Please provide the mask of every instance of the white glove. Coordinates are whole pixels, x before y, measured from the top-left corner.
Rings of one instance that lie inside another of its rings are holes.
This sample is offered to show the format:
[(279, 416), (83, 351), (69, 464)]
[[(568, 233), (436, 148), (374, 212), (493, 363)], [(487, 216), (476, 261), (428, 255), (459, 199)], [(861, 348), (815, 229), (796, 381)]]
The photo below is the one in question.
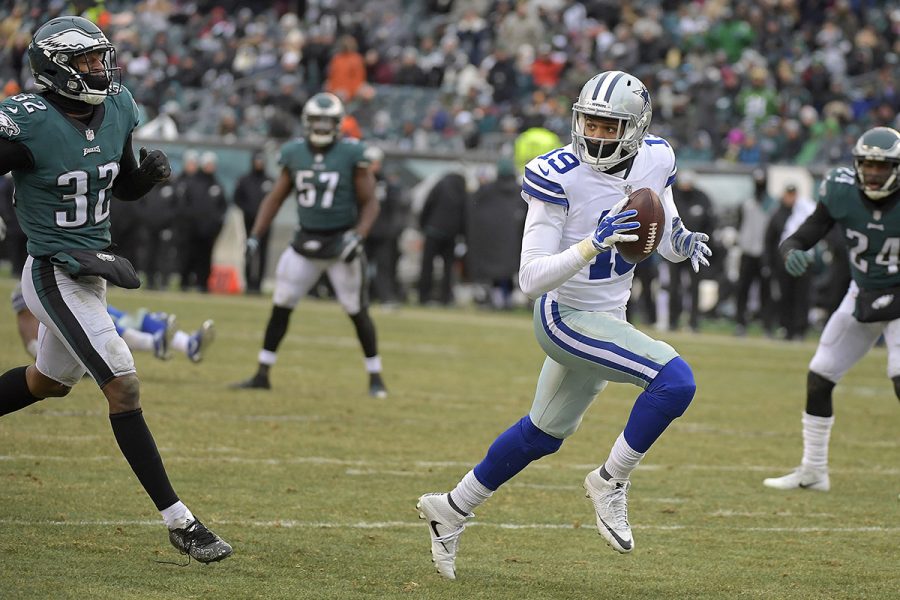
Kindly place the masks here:
[(705, 242), (709, 240), (709, 236), (701, 232), (691, 232), (684, 227), (680, 217), (674, 217), (672, 223), (671, 245), (675, 253), (683, 257), (690, 259), (691, 265), (696, 274), (699, 270), (700, 265), (709, 267), (709, 262), (706, 257), (711, 256), (712, 252)]

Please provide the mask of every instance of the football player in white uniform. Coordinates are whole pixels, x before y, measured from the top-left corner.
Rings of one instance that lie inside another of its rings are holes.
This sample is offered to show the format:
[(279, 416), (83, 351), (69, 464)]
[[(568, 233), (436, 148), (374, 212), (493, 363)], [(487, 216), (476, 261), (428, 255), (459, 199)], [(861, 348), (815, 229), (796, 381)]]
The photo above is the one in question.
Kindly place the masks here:
[(677, 174), (673, 150), (663, 138), (647, 135), (652, 113), (649, 92), (640, 80), (625, 72), (611, 71), (598, 74), (585, 84), (572, 110), (572, 143), (532, 160), (526, 166), (522, 195), (528, 205), (521, 257), (520, 284), (524, 292), (535, 299), (534, 321), (537, 340), (546, 354), (530, 412), (494, 441), (483, 460), (467, 473), (451, 492), (421, 495), (416, 509), (429, 526), (433, 561), (441, 575), (454, 580), (459, 537), (473, 513), (500, 486), (532, 462), (559, 449), (564, 439), (574, 433), (595, 396), (611, 381), (634, 384), (641, 388), (630, 416), (604, 464), (587, 474), (583, 485), (594, 506), (598, 530), (612, 548), (625, 554), (635, 547), (627, 515), (627, 494), (630, 474), (666, 427), (686, 410), (696, 391), (692, 370), (670, 345), (647, 336), (624, 320), (635, 266), (623, 260), (614, 247), (618, 241), (635, 241), (635, 210), (620, 211), (629, 192), (648, 186), (660, 196), (666, 212), (666, 225), (658, 252), (673, 263), (690, 259), (695, 272), (709, 261), (708, 235), (685, 230), (673, 202), (671, 187)]

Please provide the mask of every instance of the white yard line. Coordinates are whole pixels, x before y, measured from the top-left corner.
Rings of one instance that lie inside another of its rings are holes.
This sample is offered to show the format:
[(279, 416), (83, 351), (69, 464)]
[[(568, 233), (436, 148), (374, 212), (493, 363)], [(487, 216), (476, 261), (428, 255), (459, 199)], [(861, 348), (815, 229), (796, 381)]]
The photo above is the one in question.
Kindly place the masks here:
[[(273, 520), (224, 520), (208, 521), (217, 525), (285, 529), (357, 529), (361, 530), (417, 528), (425, 526), (420, 522), (416, 521), (335, 522), (327, 521), (301, 521), (289, 519)], [(809, 526), (805, 527), (755, 527), (725, 526), (717, 523), (713, 525), (632, 525), (633, 529), (648, 531), (715, 530), (723, 530), (751, 532), (821, 533), (900, 533), (900, 527), (882, 527), (878, 526), (852, 527)], [(0, 519), (0, 526), (33, 527), (49, 526), (59, 527), (162, 526), (161, 520), (48, 520)], [(569, 523), (497, 523), (474, 521), (467, 526), (518, 530), (525, 529), (560, 530), (580, 529), (593, 530), (592, 525), (576, 525)]]
[[(282, 458), (268, 457), (249, 457), (221, 455), (211, 456), (190, 456), (173, 454), (170, 448), (165, 457), (166, 462), (251, 464), (256, 465), (280, 465), (305, 464), (356, 467), (349, 475), (380, 475), (395, 472), (406, 474), (419, 474), (414, 470), (442, 468), (472, 468), (472, 462), (456, 461), (404, 461), (394, 460), (374, 461), (312, 456), (298, 456)], [(648, 471), (753, 472), (777, 472), (791, 467), (787, 465), (715, 465), (693, 464), (641, 464), (637, 470)], [(39, 455), (35, 454), (0, 454), (0, 462), (44, 461), (49, 462), (80, 462), (121, 461), (121, 456), (116, 454), (92, 456)], [(830, 468), (831, 473), (882, 477), (900, 475), (900, 468), (877, 465), (871, 465), (864, 468)], [(597, 468), (597, 464), (567, 463), (534, 464), (529, 467), (535, 470), (560, 469), (587, 471)]]

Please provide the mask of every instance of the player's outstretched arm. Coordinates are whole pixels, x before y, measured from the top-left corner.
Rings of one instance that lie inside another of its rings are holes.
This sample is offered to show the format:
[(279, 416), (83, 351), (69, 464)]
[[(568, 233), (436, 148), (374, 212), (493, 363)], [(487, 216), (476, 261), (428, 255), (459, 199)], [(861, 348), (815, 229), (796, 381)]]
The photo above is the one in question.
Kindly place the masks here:
[(674, 252), (679, 256), (689, 259), (694, 272), (699, 272), (700, 265), (709, 266), (708, 258), (713, 253), (706, 243), (709, 239), (708, 234), (701, 232), (692, 232), (686, 229), (683, 224), (680, 217), (673, 217), (672, 222), (671, 246)]

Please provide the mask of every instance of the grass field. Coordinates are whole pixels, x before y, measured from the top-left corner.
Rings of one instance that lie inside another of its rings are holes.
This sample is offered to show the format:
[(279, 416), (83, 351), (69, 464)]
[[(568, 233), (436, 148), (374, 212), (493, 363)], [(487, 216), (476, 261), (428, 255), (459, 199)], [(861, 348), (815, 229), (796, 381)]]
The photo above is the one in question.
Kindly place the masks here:
[[(353, 327), (334, 303), (310, 301), (299, 306), (273, 372), (273, 392), (236, 392), (226, 385), (251, 374), (269, 310), (269, 299), (112, 291), (109, 299), (119, 307), (172, 311), (186, 328), (212, 316), (220, 335), (201, 365), (191, 365), (182, 355), (165, 364), (147, 354), (137, 355), (144, 410), (177, 491), (195, 513), (235, 546), (234, 557), (217, 564), (180, 567), (155, 561), (178, 560), (156, 512), (114, 444), (102, 394), (86, 380), (65, 399), (48, 400), (0, 420), (0, 598), (180, 599), (195, 598), (614, 598), (618, 599), (777, 598), (897, 598), (900, 594), (900, 406), (885, 375), (886, 352), (877, 348), (851, 371), (835, 392), (837, 419), (831, 443), (832, 492), (776, 492), (762, 487), (762, 478), (785, 473), (800, 461), (805, 372), (815, 342), (790, 343), (712, 334), (665, 334), (694, 368), (699, 390), (690, 410), (658, 441), (634, 476), (629, 506), (637, 547), (632, 555), (617, 555), (598, 537), (580, 481), (603, 460), (625, 421), (637, 388), (612, 384), (589, 411), (578, 433), (557, 453), (533, 465), (494, 495), (462, 538), (457, 582), (442, 581), (431, 565), (427, 529), (413, 510), (419, 494), (449, 489), (480, 458), (494, 437), (527, 412), (543, 356), (532, 336), (530, 315), (408, 308), (387, 312), (374, 308), (390, 399), (370, 400)], [(27, 363), (9, 308), (0, 322), (0, 370)], [(1, 281), (0, 298), (7, 298), (13, 282)]]

